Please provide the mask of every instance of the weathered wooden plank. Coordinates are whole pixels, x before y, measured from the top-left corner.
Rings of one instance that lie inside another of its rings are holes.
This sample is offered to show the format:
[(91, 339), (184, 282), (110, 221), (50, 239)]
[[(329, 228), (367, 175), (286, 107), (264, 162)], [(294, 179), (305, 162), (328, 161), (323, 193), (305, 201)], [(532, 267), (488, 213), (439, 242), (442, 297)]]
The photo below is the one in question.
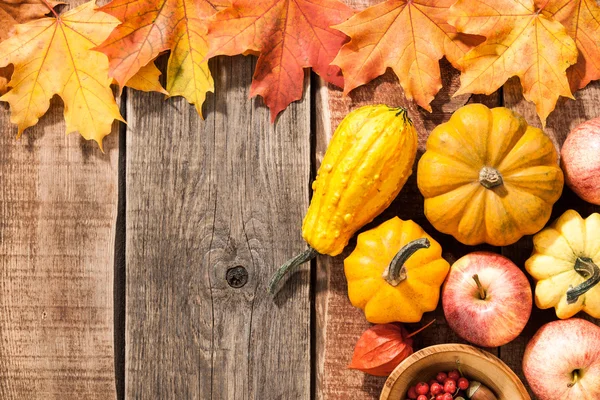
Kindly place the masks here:
[[(127, 266), (126, 393), (130, 399), (297, 399), (310, 397), (310, 317), (309, 274), (306, 268), (294, 275), (274, 299), (266, 293), (269, 276), (286, 259), (305, 248), (300, 233), (302, 218), (308, 206), (308, 184), (310, 169), (310, 102), (308, 98), (293, 104), (271, 126), (268, 111), (259, 99), (248, 99), (255, 58), (238, 56), (234, 58), (218, 58), (211, 68), (216, 80), (216, 94), (206, 100), (206, 121), (200, 120), (193, 107), (178, 97), (165, 102), (159, 94), (135, 93), (128, 98), (127, 173)], [(239, 288), (230, 287), (226, 276), (243, 270), (248, 272), (247, 283)]]
[[(600, 82), (594, 82), (575, 94), (576, 101), (561, 98), (555, 110), (548, 119), (547, 124), (544, 130), (553, 140), (557, 149), (560, 149), (570, 130), (582, 122), (600, 116), (600, 111), (597, 106), (600, 101)], [(527, 343), (539, 328), (544, 324), (556, 319), (554, 309), (546, 310), (539, 310), (534, 306), (532, 315), (522, 334), (516, 340), (500, 348), (500, 356), (519, 376), (526, 383), (522, 370), (522, 359)], [(503, 94), (505, 106), (523, 115), (530, 124), (541, 128), (541, 123), (535, 111), (535, 105), (524, 100), (520, 83), (517, 79), (512, 79), (505, 84)], [(590, 213), (600, 211), (600, 207), (593, 205), (582, 200), (577, 196), (565, 185), (562, 196), (554, 206), (550, 223), (568, 209), (575, 209), (586, 218)], [(533, 247), (532, 242), (532, 237), (528, 236), (511, 246), (502, 247), (502, 253), (523, 269), (525, 260), (530, 256)], [(594, 320), (585, 314), (581, 313), (578, 317)], [(534, 289), (534, 281), (528, 276)]]
[(21, 400), (76, 399), (112, 399), (116, 397), (113, 358), (113, 269), (115, 226), (118, 193), (117, 186), (118, 136), (116, 124), (112, 134), (104, 140), (104, 155), (95, 142), (87, 142), (76, 133), (66, 136), (62, 104), (58, 98), (36, 126), (27, 130), (20, 140), (15, 139), (16, 128), (10, 124), (8, 108), (4, 107), (1, 114), (0, 159), (0, 398)]
[[(347, 299), (347, 286), (343, 271), (343, 260), (355, 246), (352, 241), (343, 254), (337, 257), (319, 257), (317, 264), (316, 295), (315, 299), (316, 315), (315, 321), (316, 347), (315, 351), (316, 397), (320, 399), (350, 398), (355, 399), (377, 399), (386, 378), (375, 377), (347, 369), (352, 356), (354, 345), (364, 330), (370, 326), (361, 311), (353, 308)], [(497, 94), (492, 96), (465, 96), (451, 97), (459, 85), (458, 72), (453, 70), (447, 62), (442, 61), (442, 75), (444, 87), (432, 104), (433, 112), (424, 111), (405, 99), (396, 77), (390, 72), (344, 97), (338, 89), (321, 85), (316, 97), (317, 125), (316, 159), (318, 163), (322, 158), (332, 134), (339, 123), (348, 112), (363, 105), (381, 103), (408, 108), (411, 117), (419, 134), (419, 146), (417, 160), (423, 153), (428, 133), (437, 125), (448, 120), (453, 111), (468, 102), (482, 102), (491, 107), (499, 105), (500, 98)], [(437, 232), (426, 220), (423, 210), (423, 198), (416, 185), (416, 162), (412, 175), (398, 197), (387, 210), (364, 229), (368, 229), (396, 215), (403, 219), (413, 219), (442, 244), (445, 258), (452, 262), (468, 252), (480, 249), (493, 249), (485, 246), (471, 247), (462, 245), (451, 237)], [(436, 317), (434, 326), (415, 337), (415, 349), (440, 343), (464, 342), (453, 333), (446, 324), (440, 304), (436, 311), (424, 317), (424, 322)], [(347, 2), (359, 6), (365, 5), (357, 2)]]

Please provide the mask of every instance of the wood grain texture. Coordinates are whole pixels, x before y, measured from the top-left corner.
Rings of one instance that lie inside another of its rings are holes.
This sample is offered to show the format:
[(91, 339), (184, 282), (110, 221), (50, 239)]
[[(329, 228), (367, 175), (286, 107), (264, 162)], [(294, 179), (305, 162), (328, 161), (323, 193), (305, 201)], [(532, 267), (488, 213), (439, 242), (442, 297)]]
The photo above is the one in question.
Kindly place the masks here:
[(15, 140), (16, 128), (10, 124), (8, 108), (3, 106), (0, 141), (0, 289), (0, 398), (17, 400), (112, 399), (116, 397), (113, 357), (113, 261), (117, 196), (118, 132), (115, 124), (111, 135), (104, 140), (104, 155), (95, 142), (87, 142), (76, 133), (66, 136), (62, 104), (56, 97), (49, 111), (35, 127), (28, 129), (20, 140)]
[[(600, 82), (594, 82), (575, 94), (576, 101), (563, 98), (560, 99), (554, 112), (550, 114), (544, 131), (553, 141), (558, 151), (571, 130), (579, 124), (587, 120), (600, 116), (598, 105), (600, 101)], [(531, 338), (543, 324), (557, 319), (554, 309), (542, 310), (537, 309), (534, 305), (531, 317), (522, 334), (512, 342), (500, 348), (500, 356), (518, 375), (525, 382), (521, 364), (526, 345)], [(525, 117), (529, 124), (541, 128), (541, 125), (533, 104), (524, 100), (520, 83), (517, 79), (512, 79), (504, 85), (503, 96), (505, 105)], [(562, 196), (554, 206), (549, 224), (569, 209), (575, 209), (585, 218), (591, 213), (600, 211), (600, 207), (593, 205), (582, 200), (577, 196), (565, 185)], [(531, 254), (533, 247), (532, 236), (528, 236), (511, 246), (502, 247), (502, 254), (508, 257), (524, 270), (524, 262)], [(595, 320), (581, 312), (577, 317), (585, 318), (598, 324), (600, 320)], [(526, 273), (534, 289), (535, 285), (530, 276)]]
[[(500, 95), (484, 96), (452, 96), (459, 86), (458, 72), (452, 69), (446, 61), (442, 60), (441, 64), (444, 87), (432, 104), (433, 113), (429, 113), (406, 100), (397, 79), (390, 71), (381, 77), (353, 91), (345, 98), (339, 89), (321, 84), (315, 95), (316, 121), (316, 162), (318, 167), (333, 133), (338, 124), (348, 112), (363, 105), (383, 103), (392, 106), (402, 106), (407, 108), (419, 135), (419, 148), (412, 175), (399, 195), (389, 208), (361, 231), (371, 228), (394, 216), (404, 219), (411, 219), (418, 223), (442, 245), (445, 257), (450, 263), (472, 250), (498, 250), (488, 246), (467, 247), (461, 244), (451, 237), (435, 231), (425, 218), (423, 208), (424, 200), (416, 185), (416, 165), (424, 150), (428, 133), (437, 125), (448, 120), (452, 112), (468, 102), (481, 102), (491, 107), (499, 105)], [(347, 369), (353, 353), (354, 345), (364, 330), (370, 326), (361, 311), (352, 307), (347, 296), (347, 287), (343, 269), (343, 259), (350, 254), (355, 244), (353, 240), (341, 255), (334, 258), (324, 256), (318, 257), (315, 287), (315, 395), (317, 399), (378, 399), (386, 378), (369, 376), (359, 371)], [(424, 323), (435, 317), (437, 323), (414, 338), (416, 349), (439, 343), (464, 343), (446, 325), (440, 302), (437, 310), (424, 316)], [(346, 1), (356, 8), (365, 7), (365, 2)], [(410, 325), (409, 330), (417, 329), (421, 324)], [(497, 349), (489, 349), (495, 354)]]
[[(184, 99), (176, 98), (166, 101), (158, 94), (134, 93), (128, 100), (127, 167), (127, 265), (126, 392), (129, 399), (302, 399), (310, 398), (310, 303), (308, 266), (291, 276), (274, 299), (266, 290), (269, 277), (282, 262), (306, 248), (300, 234), (302, 218), (308, 206), (310, 163), (310, 98), (294, 103), (271, 126), (267, 109), (260, 99), (247, 99), (256, 58), (239, 56), (232, 58), (218, 58), (210, 64), (216, 83), (216, 95), (208, 97), (204, 122)], [(248, 270), (248, 282), (241, 288), (230, 287), (226, 279), (227, 270), (239, 266)]]

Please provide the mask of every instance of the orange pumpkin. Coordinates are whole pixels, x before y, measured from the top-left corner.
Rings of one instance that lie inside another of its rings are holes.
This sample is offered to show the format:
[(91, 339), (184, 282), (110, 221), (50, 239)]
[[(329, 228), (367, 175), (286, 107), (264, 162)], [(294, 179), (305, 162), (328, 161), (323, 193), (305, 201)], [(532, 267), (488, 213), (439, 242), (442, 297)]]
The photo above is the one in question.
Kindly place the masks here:
[(550, 217), (552, 206), (560, 197), (563, 187), (563, 174), (558, 163), (558, 154), (550, 138), (540, 129), (529, 126), (521, 116), (504, 107), (491, 109), (481, 104), (470, 104), (458, 109), (447, 122), (436, 127), (431, 133), (426, 144), (426, 151), (419, 162), (417, 176), (418, 187), (425, 198), (424, 214), (436, 229), (453, 236), (462, 243), (473, 245), (485, 242), (497, 246), (512, 245), (524, 235), (536, 233), (544, 226)]

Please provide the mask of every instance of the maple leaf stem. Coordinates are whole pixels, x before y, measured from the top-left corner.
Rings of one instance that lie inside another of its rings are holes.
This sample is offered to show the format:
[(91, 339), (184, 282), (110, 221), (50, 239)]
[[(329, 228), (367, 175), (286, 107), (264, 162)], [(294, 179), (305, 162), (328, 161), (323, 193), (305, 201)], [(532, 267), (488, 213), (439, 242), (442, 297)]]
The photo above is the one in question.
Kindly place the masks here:
[(59, 18), (58, 14), (56, 12), (50, 3), (46, 0), (42, 0), (42, 1), (54, 15), (57, 18)]
[(546, 2), (540, 7), (539, 8), (537, 11), (538, 14), (542, 12), (542, 10), (546, 7), (550, 0), (546, 0)]

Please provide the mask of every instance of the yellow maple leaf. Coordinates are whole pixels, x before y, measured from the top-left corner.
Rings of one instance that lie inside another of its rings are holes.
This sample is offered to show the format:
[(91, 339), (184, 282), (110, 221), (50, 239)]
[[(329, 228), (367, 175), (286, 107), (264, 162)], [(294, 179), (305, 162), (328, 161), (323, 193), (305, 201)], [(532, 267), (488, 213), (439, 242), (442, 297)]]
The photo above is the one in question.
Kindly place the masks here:
[[(28, 22), (42, 17), (50, 11), (47, 5), (41, 0), (22, 0), (18, 1), (10, 0), (0, 0), (0, 42), (9, 37), (14, 25)], [(0, 94), (4, 94), (7, 90), (7, 84), (12, 72), (12, 68), (0, 68)], [(48, 1), (48, 3), (52, 8), (58, 4), (65, 4), (61, 2)]]
[(518, 76), (522, 84), (525, 98), (535, 103), (537, 112), (544, 126), (547, 117), (554, 108), (559, 96), (573, 98), (566, 75), (567, 68), (576, 63), (578, 54), (576, 45), (562, 24), (541, 12), (548, 1), (542, 0), (460, 0), (450, 8), (449, 22), (461, 32), (485, 36), (487, 40), (471, 50), (459, 61), (464, 70), (461, 76), (461, 86), (455, 95), (467, 93), (478, 93), (491, 94), (499, 88), (512, 76)]
[(115, 119), (123, 121), (110, 87), (111, 80), (108, 75), (108, 61), (105, 54), (89, 50), (102, 42), (119, 23), (117, 19), (107, 14), (95, 11), (95, 1), (91, 1), (54, 18), (44, 18), (21, 25), (16, 25), (16, 34), (0, 44), (0, 68), (9, 64), (14, 64), (14, 72), (9, 85), (10, 89), (0, 100), (8, 102), (11, 107), (11, 122), (18, 124), (18, 136), (27, 128), (36, 124), (41, 116), (48, 110), (52, 96), (58, 94), (64, 102), (64, 114), (66, 125), (66, 133), (77, 131), (86, 139), (94, 139), (102, 148), (102, 138), (111, 132), (111, 124)]
[[(156, 66), (152, 60), (150, 63), (140, 68), (136, 74), (127, 81), (126, 86), (140, 91), (151, 92), (153, 91), (162, 93), (168, 96), (168, 92), (161, 86), (159, 79), (161, 72)], [(113, 84), (118, 84), (118, 82), (113, 79)]]

